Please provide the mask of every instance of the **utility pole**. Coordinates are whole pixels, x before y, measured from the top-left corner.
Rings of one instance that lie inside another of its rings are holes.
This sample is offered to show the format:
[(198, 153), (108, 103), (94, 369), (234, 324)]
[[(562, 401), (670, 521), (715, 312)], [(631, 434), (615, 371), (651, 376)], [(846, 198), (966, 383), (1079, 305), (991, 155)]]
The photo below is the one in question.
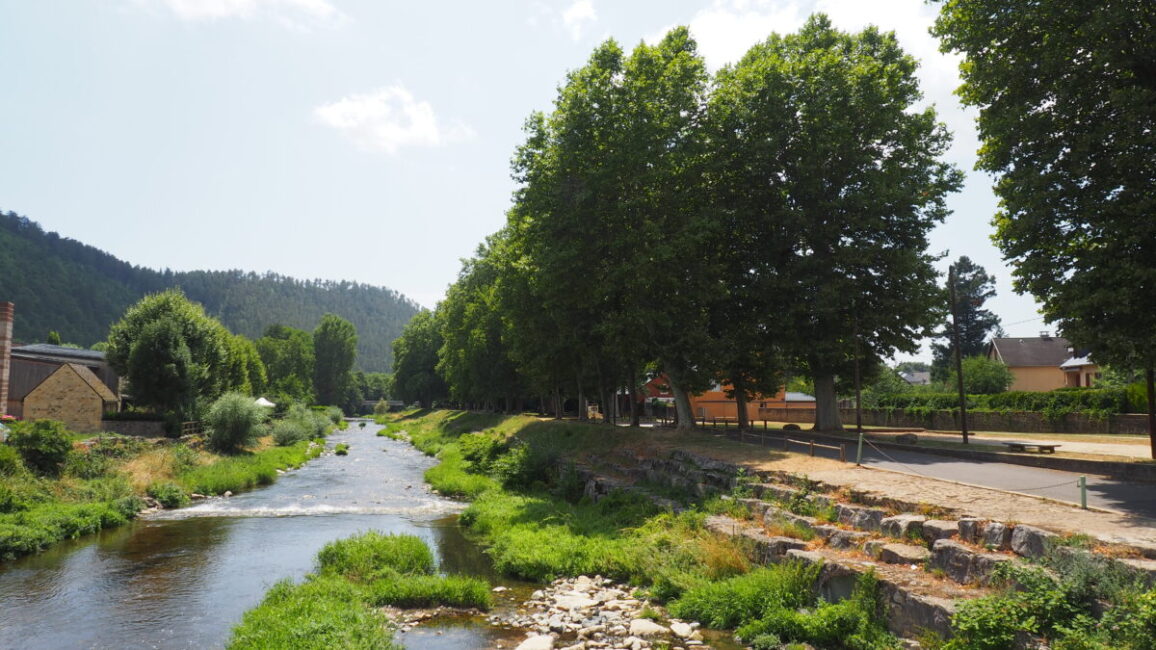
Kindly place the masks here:
[(958, 318), (955, 287), (955, 271), (954, 264), (949, 267), (948, 283), (949, 287), (949, 295), (952, 318), (952, 335), (959, 397), (962, 435), (964, 444), (969, 444), (968, 435), (966, 399), (963, 376), (961, 346), (959, 334)]

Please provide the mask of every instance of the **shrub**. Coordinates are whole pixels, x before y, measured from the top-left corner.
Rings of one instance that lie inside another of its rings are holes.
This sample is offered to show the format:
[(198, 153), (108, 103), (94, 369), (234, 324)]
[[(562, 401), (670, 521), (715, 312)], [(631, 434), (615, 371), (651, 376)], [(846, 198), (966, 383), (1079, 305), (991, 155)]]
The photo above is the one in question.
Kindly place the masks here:
[(228, 393), (220, 398), (212, 405), (206, 418), (208, 429), (207, 440), (210, 447), (223, 453), (232, 453), (252, 444), (257, 439), (264, 414), (263, 409), (254, 403), (254, 399), (239, 393)]
[(302, 441), (312, 438), (313, 429), (312, 425), (308, 423), (304, 423), (294, 420), (284, 419), (274, 423), (272, 427), (272, 434), (275, 444), (279, 446), (289, 446)]
[(24, 470), (24, 465), (19, 453), (16, 449), (9, 445), (0, 443), (0, 475), (5, 476), (14, 476), (20, 473)]
[[(976, 356), (963, 359), (962, 363), (965, 391), (970, 394), (992, 394), (1004, 392), (1009, 388), (1014, 380), (1014, 376), (1004, 363), (981, 356)], [(948, 386), (957, 386), (957, 376), (953, 370), (951, 371)]]
[(85, 451), (73, 450), (67, 456), (64, 468), (65, 474), (79, 478), (88, 479), (97, 478), (108, 475), (112, 468), (112, 460), (108, 457), (93, 450)]
[(326, 574), (337, 574), (353, 580), (368, 581), (382, 577), (390, 577), (396, 574), (431, 574), (434, 569), (434, 557), (427, 545), (418, 537), (411, 535), (389, 535), (371, 531), (357, 536), (328, 543), (318, 554), (319, 571)]
[(68, 431), (63, 423), (51, 420), (38, 420), (30, 422), (13, 423), (9, 442), (19, 453), (28, 467), (40, 473), (52, 475), (58, 474), (72, 448)]
[(373, 411), (373, 415), (384, 415), (388, 413), (390, 409), (389, 403), (382, 397), (375, 405)]
[(185, 506), (190, 503), (190, 498), (179, 485), (171, 482), (155, 482), (148, 487), (147, 493), (165, 508), (177, 508)]
[(335, 448), (335, 455), (344, 456), (348, 455), (349, 445), (345, 443), (338, 443)]
[(670, 611), (675, 617), (697, 620), (710, 627), (732, 628), (760, 618), (770, 611), (792, 610), (809, 605), (812, 599), (812, 587), (821, 569), (820, 564), (808, 565), (801, 562), (789, 562), (781, 565), (756, 569), (750, 573), (707, 585), (690, 591), (671, 605)]
[(12, 513), (24, 510), (27, 506), (17, 493), (12, 490), (8, 485), (0, 484), (0, 514)]

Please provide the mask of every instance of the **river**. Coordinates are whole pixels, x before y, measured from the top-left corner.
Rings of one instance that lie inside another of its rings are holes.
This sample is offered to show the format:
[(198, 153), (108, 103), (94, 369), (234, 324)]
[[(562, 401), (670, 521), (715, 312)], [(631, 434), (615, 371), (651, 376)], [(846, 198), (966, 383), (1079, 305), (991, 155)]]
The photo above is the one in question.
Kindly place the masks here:
[[(455, 518), (464, 505), (429, 493), (421, 477), (434, 462), (407, 444), (377, 436), (378, 424), (352, 422), (348, 429), (330, 436), (330, 444), (349, 443), (349, 456), (325, 455), (281, 476), (274, 485), (228, 498), (211, 499), (188, 508), (159, 512), (120, 528), (59, 545), (42, 554), (0, 564), (0, 649), (106, 648), (221, 648), (244, 612), (258, 603), (272, 583), (287, 577), (299, 580), (313, 568), (315, 555), (325, 543), (368, 530), (414, 534), (426, 540), (434, 550), (442, 571), (482, 576), (496, 583), (513, 584), (495, 576), (481, 548), (464, 538)], [(453, 649), (486, 648), (503, 641), (508, 646), (523, 634), (489, 628), (476, 618), (438, 620), (398, 637), (408, 648)], [(510, 608), (525, 586), (515, 585), (497, 606)]]

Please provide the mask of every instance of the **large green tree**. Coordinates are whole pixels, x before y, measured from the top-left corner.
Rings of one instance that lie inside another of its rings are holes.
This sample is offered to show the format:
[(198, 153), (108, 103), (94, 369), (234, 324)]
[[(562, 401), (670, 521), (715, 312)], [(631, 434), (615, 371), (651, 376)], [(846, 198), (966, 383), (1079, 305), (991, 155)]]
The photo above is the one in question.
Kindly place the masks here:
[(921, 96), (915, 75), (917, 62), (901, 50), (894, 36), (871, 27), (853, 35), (836, 30), (825, 15), (812, 16), (798, 34), (772, 37), (751, 49), (737, 67), (758, 93), (749, 99), (751, 126), (769, 160), (759, 177), (772, 210), (792, 247), (790, 259), (779, 269), (788, 288), (779, 304), (791, 322), (791, 350), (800, 367), (815, 380), (817, 430), (841, 429), (836, 400), (836, 376), (850, 377), (857, 355), (866, 367), (898, 350), (913, 352), (919, 339), (930, 331), (940, 293), (926, 248), (928, 231), (947, 214), (944, 196), (960, 187), (961, 173), (940, 159), (951, 139), (932, 108), (917, 109)]
[(315, 359), (312, 335), (306, 331), (282, 325), (271, 325), (265, 330), (265, 334), (254, 343), (266, 369), (269, 393), (294, 400), (308, 402), (313, 401), (313, 380)]
[(977, 167), (997, 175), (995, 189), (1002, 202), (995, 217), (996, 241), (1007, 260), (1013, 262), (1015, 290), (1037, 297), (1047, 320), (1058, 324), (1068, 339), (1090, 350), (1099, 363), (1142, 369), (1148, 373), (1151, 448), (1156, 458), (1156, 416), (1153, 412), (1153, 371), (1156, 366), (1156, 218), (1156, 14), (1149, 0), (1112, 0), (1102, 3), (1046, 1), (1025, 4), (986, 0), (952, 0), (945, 2), (933, 32), (941, 38), (943, 51), (962, 53), (960, 96), (965, 104), (979, 108), (978, 130), (982, 142)]
[(432, 406), (435, 401), (447, 397), (448, 390), (445, 383), (436, 370), (438, 355), (443, 343), (433, 312), (421, 310), (405, 327), (402, 334), (393, 344), (394, 363), (393, 384), (393, 396), (407, 403), (416, 402), (427, 408)]
[(206, 315), (201, 306), (188, 300), (178, 289), (147, 296), (130, 308), (110, 330), (106, 355), (113, 368), (128, 379), (130, 395), (137, 404), (176, 413), (183, 417), (193, 417), (199, 405), (214, 400), (234, 385), (235, 377), (231, 375), (230, 344), (232, 335), (216, 320)]
[(315, 358), (314, 369), (314, 390), (318, 402), (327, 405), (343, 405), (346, 401), (346, 394), (352, 382), (352, 370), (356, 356), (357, 334), (355, 327), (348, 321), (333, 314), (325, 314), (313, 334), (313, 346)]
[[(989, 338), (1004, 336), (999, 316), (983, 307), (987, 300), (996, 295), (994, 286), (995, 278), (987, 273), (983, 267), (974, 263), (966, 256), (962, 256), (953, 264), (955, 287), (955, 304), (949, 316), (957, 319), (962, 358), (982, 356)], [(955, 348), (953, 341), (952, 323), (948, 320), (934, 335), (944, 343), (933, 343), (933, 349), (932, 378), (936, 381), (945, 381), (954, 368), (953, 363)]]

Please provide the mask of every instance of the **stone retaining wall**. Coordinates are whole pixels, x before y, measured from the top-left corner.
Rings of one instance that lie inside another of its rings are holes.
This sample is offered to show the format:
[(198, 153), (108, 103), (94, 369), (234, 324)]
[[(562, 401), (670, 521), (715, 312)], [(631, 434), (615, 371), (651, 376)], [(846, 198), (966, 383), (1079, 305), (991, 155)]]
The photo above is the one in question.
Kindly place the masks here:
[(101, 425), (101, 429), (106, 432), (110, 432), (133, 436), (144, 437), (162, 437), (166, 435), (163, 421), (116, 420), (102, 420)]

